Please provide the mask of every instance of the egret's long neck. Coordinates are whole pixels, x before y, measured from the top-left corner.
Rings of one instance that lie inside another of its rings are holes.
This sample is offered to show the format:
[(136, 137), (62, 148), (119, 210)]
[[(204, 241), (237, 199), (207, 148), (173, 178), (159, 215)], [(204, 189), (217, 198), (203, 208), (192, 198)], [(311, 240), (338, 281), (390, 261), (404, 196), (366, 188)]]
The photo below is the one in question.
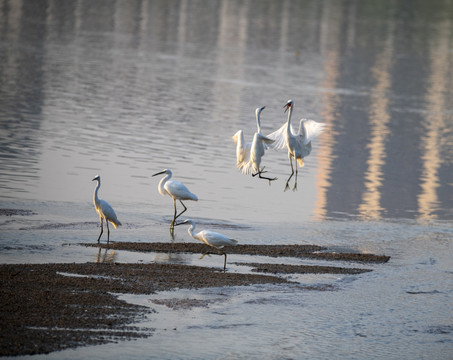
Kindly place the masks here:
[(193, 223), (189, 223), (192, 225), (188, 228), (188, 232), (191, 237), (198, 240), (194, 232), (195, 228), (196, 225)]
[(99, 190), (101, 183), (100, 185), (100, 180), (97, 180), (97, 185), (94, 192), (93, 201), (96, 207), (99, 203), (98, 190)]
[(289, 137), (291, 134), (291, 121), (292, 111), (293, 107), (291, 105), (288, 111), (287, 129), (287, 136)]
[(257, 128), (257, 132), (260, 133), (261, 133), (260, 115), (260, 113), (258, 110), (256, 113)]
[(172, 175), (167, 173), (167, 175), (163, 178), (160, 181), (158, 186), (158, 190), (161, 195), (165, 195), (167, 193), (164, 188), (165, 183), (170, 179)]

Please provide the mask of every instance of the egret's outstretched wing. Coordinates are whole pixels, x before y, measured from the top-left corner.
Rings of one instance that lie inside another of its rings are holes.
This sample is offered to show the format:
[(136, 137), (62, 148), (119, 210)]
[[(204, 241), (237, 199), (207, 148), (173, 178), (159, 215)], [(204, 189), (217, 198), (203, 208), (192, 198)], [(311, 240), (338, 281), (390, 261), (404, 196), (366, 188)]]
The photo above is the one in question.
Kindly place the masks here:
[(237, 158), (237, 166), (238, 168), (242, 168), (246, 162), (248, 162), (250, 157), (250, 153), (252, 145), (252, 143), (248, 142), (250, 143), (246, 143), (242, 148), (237, 148), (237, 154), (236, 152)]
[(298, 134), (300, 136), (302, 136), (304, 145), (308, 144), (308, 143), (321, 134), (324, 129), (327, 125), (327, 124), (317, 122), (313, 120), (307, 119), (301, 119), (300, 122)]
[(275, 142), (275, 140), (267, 137), (263, 135), (259, 134), (260, 135), (260, 139), (263, 145), (264, 150), (267, 150), (270, 146), (271, 145)]
[(238, 130), (233, 137), (236, 147), (236, 160), (237, 158), (236, 166), (241, 170), (245, 163), (249, 161), (250, 154), (250, 150), (252, 145), (252, 143), (245, 143), (244, 145), (244, 141), (243, 130)]
[[(269, 144), (269, 147), (273, 149), (278, 150), (287, 148), (287, 142), (286, 138), (287, 128), (287, 123), (285, 122), (279, 129), (267, 135), (266, 137), (275, 141), (271, 144)], [(294, 136), (295, 135), (293, 127), (291, 125), (291, 132)]]

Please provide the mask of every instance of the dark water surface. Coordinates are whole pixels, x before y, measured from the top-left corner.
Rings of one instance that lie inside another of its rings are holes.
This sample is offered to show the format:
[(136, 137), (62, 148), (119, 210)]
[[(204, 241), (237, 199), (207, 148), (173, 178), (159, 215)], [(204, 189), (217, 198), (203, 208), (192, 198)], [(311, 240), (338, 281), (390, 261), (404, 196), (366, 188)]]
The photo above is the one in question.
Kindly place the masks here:
[[(377, 266), (372, 273), (356, 276), (313, 276), (297, 278), (303, 284), (334, 284), (338, 292), (308, 292), (295, 288), (267, 287), (209, 290), (160, 295), (227, 299), (207, 308), (179, 311), (162, 308), (148, 326), (160, 329), (152, 338), (127, 344), (67, 351), (53, 356), (71, 358), (90, 356), (103, 359), (122, 352), (130, 358), (156, 357), (181, 358), (449, 358), (453, 352), (452, 282), (453, 190), (453, 1), (183, 1), (116, 1), (0, 0), (0, 208), (30, 209), (34, 213), (0, 217), (0, 262), (99, 261), (97, 250), (76, 247), (77, 243), (95, 241), (99, 230), (91, 201), (96, 173), (102, 176), (100, 195), (114, 207), (124, 227), (111, 231), (113, 241), (170, 241), (168, 226), (173, 201), (157, 192), (158, 179), (150, 176), (167, 167), (199, 197), (198, 203), (188, 202), (188, 215), (203, 225), (227, 233), (241, 242), (266, 244), (311, 243), (337, 249), (381, 253), (392, 256), (390, 263)], [(241, 128), (250, 142), (256, 129), (254, 113), (256, 107), (266, 106), (261, 118), (264, 134), (274, 131), (287, 120), (282, 107), (289, 98), (295, 100), (294, 121), (304, 117), (328, 124), (326, 132), (313, 142), (313, 150), (300, 171), (297, 192), (283, 191), (290, 169), (286, 151), (268, 151), (263, 159), (268, 175), (279, 177), (272, 183), (241, 174), (235, 167), (235, 147), (231, 137)], [(117, 261), (167, 261), (218, 266), (218, 260), (181, 255), (171, 258), (118, 252), (109, 254)], [(184, 228), (177, 230), (176, 241), (190, 241)], [(149, 304), (149, 299), (131, 298), (127, 300)]]

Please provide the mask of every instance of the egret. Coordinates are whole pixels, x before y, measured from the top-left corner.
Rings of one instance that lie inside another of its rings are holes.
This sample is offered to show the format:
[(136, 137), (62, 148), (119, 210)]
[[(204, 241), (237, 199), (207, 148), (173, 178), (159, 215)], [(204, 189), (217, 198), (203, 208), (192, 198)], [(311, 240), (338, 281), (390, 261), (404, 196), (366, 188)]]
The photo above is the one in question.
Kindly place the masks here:
[(98, 244), (100, 241), (101, 236), (103, 233), (103, 220), (105, 220), (107, 225), (108, 234), (108, 238), (107, 243), (109, 242), (109, 222), (111, 222), (115, 228), (123, 224), (118, 220), (116, 213), (110, 205), (110, 204), (103, 200), (98, 197), (98, 191), (101, 185), (101, 179), (98, 174), (92, 181), (97, 181), (97, 185), (95, 189), (94, 194), (93, 200), (96, 211), (99, 214), (100, 218), (101, 231), (98, 238)]
[(196, 225), (194, 221), (190, 219), (186, 220), (176, 225), (186, 224), (187, 223), (191, 225), (188, 230), (189, 235), (193, 238), (202, 242), (209, 246), (216, 248), (220, 253), (220, 255), (224, 255), (224, 272), (226, 269), (227, 254), (223, 250), (224, 247), (229, 246), (236, 246), (239, 241), (230, 238), (220, 233), (209, 230), (203, 230), (197, 233), (194, 232)]
[(271, 144), (275, 141), (261, 134), (260, 113), (266, 108), (264, 107), (257, 108), (255, 112), (257, 124), (257, 131), (254, 135), (252, 143), (248, 143), (244, 144), (244, 139), (242, 130), (239, 130), (233, 137), (236, 144), (236, 149), (237, 167), (241, 170), (243, 174), (250, 174), (254, 177), (258, 175), (260, 178), (268, 180), (270, 182), (275, 180), (278, 178), (271, 178), (263, 176), (264, 168), (260, 168), (261, 160), (267, 148), (267, 144)]
[[(167, 169), (162, 171), (151, 176), (155, 176), (166, 173), (165, 177), (161, 179), (158, 185), (158, 190), (160, 194), (164, 196), (167, 194), (173, 199), (174, 205), (174, 217), (169, 228), (173, 228), (175, 222), (178, 217), (184, 213), (188, 209), (181, 200), (189, 200), (198, 201), (198, 197), (194, 194), (190, 192), (186, 186), (182, 183), (178, 181), (174, 180), (170, 180), (172, 176), (171, 170)], [(176, 199), (178, 200), (185, 209), (177, 215)]]
[[(286, 183), (285, 191), (289, 189), (289, 182), (295, 172), (295, 180), (293, 191), (297, 189), (297, 173), (298, 175), (297, 165), (302, 168), (304, 165), (304, 158), (310, 154), (312, 149), (311, 141), (321, 133), (326, 125), (313, 120), (303, 119), (300, 120), (299, 129), (297, 133), (294, 130), (291, 124), (291, 118), (294, 105), (294, 100), (290, 100), (284, 105), (285, 111), (289, 110), (287, 122), (281, 126), (281, 128), (266, 136), (275, 142), (269, 146), (277, 150), (282, 149), (286, 147), (288, 150), (288, 156), (292, 171)], [(296, 170), (295, 171), (292, 162), (292, 158), (294, 158)]]

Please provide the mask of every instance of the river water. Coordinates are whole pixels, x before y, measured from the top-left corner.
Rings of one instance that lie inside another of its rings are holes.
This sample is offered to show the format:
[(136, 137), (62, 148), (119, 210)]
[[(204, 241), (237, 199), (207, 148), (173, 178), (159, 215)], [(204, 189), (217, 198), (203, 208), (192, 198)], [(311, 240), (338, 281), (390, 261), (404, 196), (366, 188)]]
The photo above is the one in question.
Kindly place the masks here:
[[(102, 176), (100, 195), (114, 207), (123, 226), (110, 232), (112, 241), (189, 241), (186, 229), (177, 228), (174, 240), (167, 230), (173, 211), (171, 198), (159, 195), (153, 174), (167, 167), (199, 197), (199, 202), (187, 202), (187, 217), (248, 244), (317, 244), (339, 251), (370, 252), (392, 256), (388, 264), (368, 266), (375, 271), (360, 275), (308, 275), (293, 277), (300, 285), (242, 287), (169, 292), (146, 296), (123, 296), (127, 301), (148, 305), (157, 310), (142, 326), (156, 329), (149, 339), (57, 352), (45, 358), (154, 358), (312, 359), (415, 358), (451, 359), (453, 352), (453, 249), (453, 1), (444, 1), (183, 1), (114, 1), (0, 0), (0, 208), (31, 211), (0, 218), (0, 263), (26, 263), (106, 261), (174, 262), (220, 267), (222, 262), (218, 257), (200, 259), (191, 255), (133, 254), (125, 252), (99, 253), (76, 244), (97, 241), (98, 219), (91, 201), (96, 173)], [(261, 131), (267, 135), (287, 121), (282, 107), (289, 98), (295, 100), (294, 119), (309, 118), (328, 124), (327, 130), (317, 139), (299, 174), (298, 191), (283, 191), (290, 169), (286, 151), (268, 151), (263, 159), (268, 175), (279, 177), (272, 183), (241, 174), (235, 167), (234, 133), (241, 128), (250, 142), (255, 131), (255, 108), (263, 106)], [(175, 310), (151, 302), (158, 298), (190, 298), (207, 300), (210, 306)], [(228, 262), (243, 261), (244, 257), (231, 255)], [(241, 271), (239, 266), (230, 264), (228, 271)]]

